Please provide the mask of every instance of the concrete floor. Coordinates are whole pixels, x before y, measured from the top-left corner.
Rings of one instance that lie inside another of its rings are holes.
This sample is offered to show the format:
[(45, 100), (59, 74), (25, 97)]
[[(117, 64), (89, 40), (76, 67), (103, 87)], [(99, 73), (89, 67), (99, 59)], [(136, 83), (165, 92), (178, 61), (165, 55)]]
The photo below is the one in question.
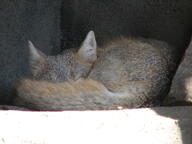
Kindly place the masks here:
[(0, 144), (5, 144), (61, 144), (66, 143), (75, 144), (79, 143), (88, 144), (108, 143), (113, 144), (121, 143), (122, 144), (170, 144), (192, 144), (192, 120), (192, 114), (191, 116), (192, 107), (158, 107), (160, 108), (148, 109), (149, 108), (127, 110), (109, 111), (76, 111), (54, 112), (35, 112), (13, 111), (0, 111), (1, 122), (0, 125)]

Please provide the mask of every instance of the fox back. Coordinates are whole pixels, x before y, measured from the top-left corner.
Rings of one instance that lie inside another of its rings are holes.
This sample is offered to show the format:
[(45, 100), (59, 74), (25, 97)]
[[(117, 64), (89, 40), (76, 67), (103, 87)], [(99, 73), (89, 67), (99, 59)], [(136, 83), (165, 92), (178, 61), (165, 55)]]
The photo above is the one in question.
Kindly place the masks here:
[[(30, 108), (41, 110), (53, 110), (76, 109), (109, 109), (114, 107), (112, 106), (121, 106), (130, 108), (135, 107), (157, 105), (165, 96), (168, 91), (170, 80), (170, 76), (175, 67), (169, 45), (164, 42), (150, 39), (136, 38), (122, 38), (118, 40), (115, 40), (101, 48), (97, 48), (94, 32), (90, 31), (79, 49), (70, 49), (63, 52), (63, 54), (56, 56), (48, 56), (37, 50), (31, 42), (29, 43), (31, 55), (31, 68), (35, 81), (25, 80), (17, 85), (18, 96), (15, 103), (23, 106), (32, 105)], [(68, 108), (69, 105), (74, 106), (80, 105), (83, 107)], [(95, 107), (90, 108), (90, 104)]]
[(142, 99), (141, 101), (145, 101), (144, 99), (146, 99), (150, 105), (156, 104), (160, 102), (166, 95), (168, 87), (170, 83), (170, 73), (172, 73), (175, 66), (173, 62), (172, 55), (170, 50), (170, 46), (164, 42), (159, 41), (150, 39), (146, 39), (138, 38), (140, 39), (128, 38), (124, 38), (117, 40), (113, 41), (109, 44), (102, 48), (101, 52), (93, 68), (88, 77), (104, 84), (107, 89), (113, 92), (121, 92), (134, 93), (135, 99), (138, 95), (138, 99)]

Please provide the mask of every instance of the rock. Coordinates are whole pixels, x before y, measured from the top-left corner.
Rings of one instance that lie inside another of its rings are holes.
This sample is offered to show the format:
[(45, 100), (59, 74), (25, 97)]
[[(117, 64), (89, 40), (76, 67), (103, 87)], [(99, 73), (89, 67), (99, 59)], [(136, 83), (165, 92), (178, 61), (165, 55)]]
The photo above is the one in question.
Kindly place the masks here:
[(171, 88), (170, 92), (166, 100), (165, 99), (165, 104), (168, 105), (183, 105), (187, 104), (187, 105), (191, 103), (192, 101), (192, 40), (191, 43), (186, 51), (183, 59), (174, 77)]

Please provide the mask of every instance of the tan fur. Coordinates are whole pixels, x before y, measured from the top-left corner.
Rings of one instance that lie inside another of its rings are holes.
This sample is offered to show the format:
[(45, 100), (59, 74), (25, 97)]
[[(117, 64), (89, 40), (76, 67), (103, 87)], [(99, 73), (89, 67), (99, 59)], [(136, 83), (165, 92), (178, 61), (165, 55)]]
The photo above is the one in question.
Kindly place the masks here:
[[(120, 106), (124, 108), (129, 108), (155, 105), (166, 92), (166, 87), (168, 87), (171, 70), (174, 66), (172, 63), (172, 58), (170, 48), (166, 43), (154, 40), (130, 38), (120, 38), (122, 39), (115, 40), (106, 45), (102, 48), (97, 49), (97, 59), (91, 68), (91, 69), (85, 79), (69, 79), (64, 82), (51, 82), (39, 80), (22, 79), (16, 86), (16, 88), (18, 95), (15, 100), (15, 104), (21, 106), (37, 110), (84, 110), (107, 109), (116, 109)], [(80, 74), (83, 75), (83, 69), (74, 69), (74, 78)], [(82, 61), (76, 57), (76, 65), (82, 65), (83, 61)], [(89, 55), (89, 59), (93, 58)], [(97, 44), (93, 43), (94, 47)]]
[[(77, 109), (81, 110), (88, 109), (118, 109), (118, 105), (119, 106), (126, 102), (121, 101), (117, 101), (112, 103), (108, 106), (108, 99), (105, 103), (105, 97), (110, 94), (109, 93), (107, 89), (101, 84), (95, 81), (90, 79), (84, 80), (75, 81), (71, 81), (64, 83), (52, 83), (44, 81), (38, 81), (27, 79), (22, 79), (17, 85), (17, 91), (19, 92), (18, 95), (23, 97), (22, 98), (21, 100), (19, 97), (15, 99), (15, 103), (17, 103), (17, 105), (24, 106), (27, 104), (27, 107), (33, 109), (34, 109), (35, 106), (37, 110), (41, 109), (42, 110), (49, 110), (47, 109), (56, 110), (70, 110)], [(57, 105), (50, 105), (49, 103), (54, 103), (56, 99), (57, 101)], [(89, 100), (89, 102), (86, 102), (86, 105), (82, 105), (83, 102)], [(102, 100), (101, 104), (97, 103), (97, 101), (99, 101)], [(91, 98), (95, 95), (97, 98), (95, 99)], [(76, 102), (74, 106), (74, 103), (74, 99), (76, 99)], [(46, 100), (42, 102), (41, 104), (41, 99)], [(34, 104), (30, 103), (30, 101), (35, 102)], [(62, 99), (63, 94), (65, 95), (65, 99), (64, 96)], [(112, 93), (111, 96), (113, 96)]]

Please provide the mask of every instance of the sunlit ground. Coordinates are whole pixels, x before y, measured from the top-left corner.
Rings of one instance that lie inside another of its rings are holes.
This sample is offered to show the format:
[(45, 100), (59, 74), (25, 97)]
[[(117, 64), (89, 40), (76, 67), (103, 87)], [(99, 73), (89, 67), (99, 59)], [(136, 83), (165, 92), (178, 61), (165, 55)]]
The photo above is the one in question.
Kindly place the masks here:
[[(0, 144), (60, 144), (69, 143), (75, 144), (79, 143), (88, 144), (96, 144), (100, 143), (111, 144), (157, 144), (182, 144), (182, 135), (180, 129), (180, 123), (185, 123), (186, 129), (190, 129), (191, 123), (191, 116), (186, 114), (186, 110), (191, 112), (192, 108), (191, 107), (185, 108), (167, 108), (143, 109), (123, 110), (111, 111), (76, 111), (54, 112), (32, 112), (10, 111), (0, 111)], [(167, 115), (174, 114), (175, 112), (176, 118), (172, 118)], [(159, 114), (165, 110), (164, 116)], [(181, 115), (182, 119), (177, 116)]]

